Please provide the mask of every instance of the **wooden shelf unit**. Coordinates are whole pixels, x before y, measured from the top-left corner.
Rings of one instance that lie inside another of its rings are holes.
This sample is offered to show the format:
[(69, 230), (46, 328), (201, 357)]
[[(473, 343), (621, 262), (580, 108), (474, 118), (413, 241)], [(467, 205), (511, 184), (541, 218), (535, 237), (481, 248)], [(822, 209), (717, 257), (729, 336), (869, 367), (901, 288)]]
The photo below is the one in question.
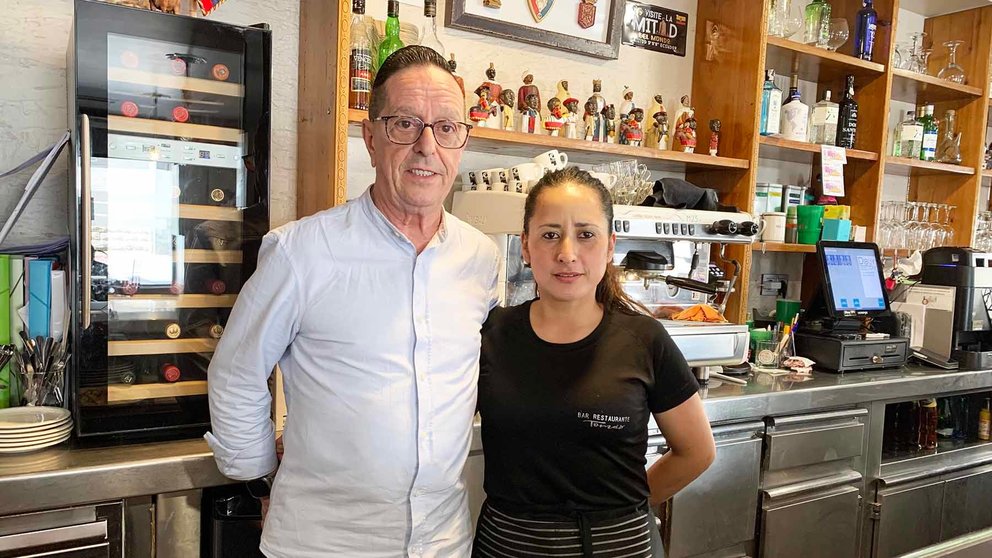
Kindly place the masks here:
[(893, 100), (915, 103), (920, 99), (924, 99), (930, 102), (957, 101), (968, 101), (980, 98), (984, 95), (984, 91), (980, 88), (968, 85), (962, 85), (932, 76), (900, 69), (892, 69), (893, 79), (892, 96)]
[(909, 176), (938, 175), (956, 174), (959, 175), (975, 175), (975, 168), (936, 162), (930, 162), (916, 159), (888, 156), (886, 159), (886, 165), (889, 170), (890, 174), (901, 174)]
[(753, 245), (753, 250), (763, 253), (768, 252), (806, 253), (816, 253), (816, 245), (769, 242), (758, 242)]
[(243, 260), (243, 255), (241, 251), (232, 251), (228, 250), (222, 251), (218, 251), (207, 249), (185, 249), (184, 254), (184, 259), (185, 263), (209, 263), (232, 264), (240, 264)]
[(181, 397), (199, 395), (205, 395), (207, 391), (207, 380), (192, 380), (172, 383), (126, 384), (112, 384), (107, 386), (107, 402), (111, 403), (170, 397)]
[(150, 86), (158, 88), (197, 92), (234, 97), (243, 97), (244, 88), (241, 84), (181, 76), (162, 74), (112, 66), (108, 71), (107, 76), (108, 81)]
[(108, 341), (107, 356), (128, 356), (151, 355), (181, 353), (206, 353), (213, 352), (216, 347), (218, 340), (210, 338), (188, 338), (186, 339), (140, 340), (120, 341)]
[(108, 295), (108, 302), (113, 306), (117, 304), (126, 304), (130, 302), (141, 303), (153, 303), (165, 305), (174, 308), (228, 308), (233, 306), (237, 298), (236, 294), (213, 295), (209, 294), (184, 294), (180, 295), (152, 294), (137, 294), (132, 296), (122, 295)]
[(109, 115), (107, 118), (109, 130), (115, 132), (133, 133), (137, 134), (216, 141), (231, 143), (236, 143), (242, 140), (242, 131), (237, 129), (198, 124), (173, 122), (158, 120)]
[[(743, 170), (748, 168), (749, 160), (695, 153), (687, 153), (573, 139), (546, 135), (530, 134), (483, 127), (475, 127), (471, 130), (466, 150), (484, 152), (489, 154), (531, 158), (543, 150), (558, 149), (568, 153), (570, 163), (597, 164), (628, 158), (636, 159), (652, 170), (683, 172), (692, 169), (708, 170), (730, 169)], [(349, 109), (349, 134), (354, 137), (361, 137), (360, 123), (368, 116), (365, 111)]]
[[(854, 58), (852, 38), (837, 53), (766, 35), (770, 3), (750, 0), (698, 0), (695, 18), (695, 53), (691, 97), (700, 123), (719, 117), (723, 124), (719, 159), (702, 154), (683, 154), (475, 128), (468, 149), (530, 157), (550, 148), (564, 149), (576, 163), (591, 163), (635, 157), (653, 169), (684, 171), (686, 180), (719, 190), (722, 202), (752, 211), (760, 160), (814, 162), (819, 146), (759, 136), (760, 102), (765, 68), (773, 68), (780, 74), (789, 75), (797, 58), (800, 78), (816, 84), (816, 98), (803, 100), (812, 107), (827, 89), (840, 93), (845, 75), (854, 74), (856, 98), (860, 106), (856, 150), (849, 150), (845, 178), (847, 196), (839, 201), (852, 206), (852, 221), (867, 228), (867, 239), (874, 239), (885, 173), (908, 173), (911, 181), (910, 200), (951, 202), (960, 208), (953, 214), (956, 237), (965, 245), (971, 241), (982, 173), (981, 169), (988, 100), (984, 86), (989, 76), (989, 52), (992, 47), (992, 6), (926, 19), (925, 30), (936, 45), (951, 38), (969, 38), (957, 57), (973, 85), (959, 86), (932, 77), (908, 75), (889, 66), (899, 22), (897, 0), (875, 0), (879, 19), (891, 23), (878, 29), (873, 62)], [(350, 14), (348, 3), (305, 2), (301, 4), (297, 210), (300, 218), (345, 201), (348, 138), (358, 133), (357, 124), (365, 114), (347, 109)], [(937, 102), (938, 119), (947, 108), (957, 108), (964, 162), (954, 170), (888, 160), (890, 99)], [(752, 246), (728, 246), (727, 257), (739, 261), (743, 270), (739, 283), (748, 284), (754, 250), (811, 252), (814, 248), (759, 243)], [(714, 59), (706, 60), (708, 29), (716, 21), (723, 35), (733, 46)], [(833, 17), (846, 19), (853, 26), (860, 1), (833, 4)], [(739, 294), (732, 297), (726, 314), (731, 321), (743, 323), (747, 302)], [(935, 48), (930, 67), (940, 68), (947, 62), (942, 48)], [(550, 88), (550, 77), (538, 86)]]
[(766, 69), (775, 69), (778, 75), (791, 75), (794, 57), (799, 56), (799, 76), (801, 80), (817, 82), (827, 80), (831, 81), (843, 79), (847, 74), (853, 74), (856, 78), (877, 77), (885, 74), (885, 66), (875, 62), (865, 61), (843, 53), (830, 51), (788, 39), (766, 35)]
[(180, 204), (178, 207), (179, 218), (184, 219), (190, 219), (216, 221), (224, 221), (239, 222), (244, 220), (240, 209), (233, 207), (221, 207), (205, 205), (200, 205)]
[[(759, 141), (760, 146), (759, 153), (759, 158), (789, 161), (809, 162), (811, 156), (819, 155), (821, 151), (821, 145), (807, 142), (801, 142), (770, 136), (760, 136)], [(856, 159), (868, 161), (878, 161), (879, 153), (855, 149), (846, 149), (846, 155), (848, 159)]]

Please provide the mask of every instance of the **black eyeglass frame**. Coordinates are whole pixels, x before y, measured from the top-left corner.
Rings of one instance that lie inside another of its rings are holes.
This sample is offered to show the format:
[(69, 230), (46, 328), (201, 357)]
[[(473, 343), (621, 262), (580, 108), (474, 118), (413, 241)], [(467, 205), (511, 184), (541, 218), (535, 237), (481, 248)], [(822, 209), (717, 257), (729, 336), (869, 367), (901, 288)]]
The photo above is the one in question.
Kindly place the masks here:
[[(461, 145), (454, 147), (449, 147), (441, 145), (438, 141), (436, 133), (432, 134), (438, 146), (445, 149), (460, 149), (465, 146), (470, 135), (470, 131), (474, 126), (466, 123), (450, 120), (440, 120), (433, 123), (427, 123), (422, 121), (419, 117), (403, 115), (387, 115), (371, 119), (371, 122), (383, 121), (387, 139), (391, 142), (398, 145), (413, 145), (420, 139), (426, 128), (431, 128), (434, 132), (434, 126), (440, 122), (448, 122), (458, 125), (462, 125), (466, 127), (466, 132), (465, 137)], [(415, 140), (406, 143), (399, 142), (390, 137), (388, 130), (388, 121), (394, 118), (408, 118), (417, 120), (422, 124), (420, 132)]]

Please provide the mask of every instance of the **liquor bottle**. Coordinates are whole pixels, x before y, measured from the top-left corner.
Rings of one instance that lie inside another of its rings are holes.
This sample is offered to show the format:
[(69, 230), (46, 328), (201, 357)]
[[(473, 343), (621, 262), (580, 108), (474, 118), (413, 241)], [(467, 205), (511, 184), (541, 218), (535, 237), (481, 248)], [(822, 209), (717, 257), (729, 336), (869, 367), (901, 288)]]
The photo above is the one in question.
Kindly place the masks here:
[(919, 441), (918, 445), (923, 449), (929, 450), (937, 448), (937, 431), (939, 418), (936, 400), (931, 398), (920, 401), (919, 428)]
[(774, 82), (775, 71), (772, 68), (765, 71), (765, 79), (762, 96), (760, 127), (760, 135), (774, 135), (779, 133), (781, 112), (782, 94), (781, 89), (776, 86)]
[(782, 106), (781, 129), (780, 133), (783, 138), (795, 141), (809, 142), (809, 132), (808, 127), (810, 114), (808, 105), (802, 103), (798, 87), (798, 73), (793, 73), (790, 86), (789, 97)]
[(854, 76), (849, 74), (846, 78), (846, 86), (844, 95), (839, 105), (839, 109), (836, 136), (836, 145), (850, 149), (854, 148), (856, 137), (858, 114), (858, 104), (854, 98)]
[(990, 440), (992, 427), (992, 408), (990, 408), (990, 400), (987, 398), (982, 408), (979, 412), (978, 419), (978, 432), (977, 437), (981, 440), (986, 441)]
[(830, 4), (824, 0), (814, 0), (805, 8), (805, 17), (804, 21), (805, 25), (804, 42), (810, 45), (815, 45), (821, 47), (825, 47), (829, 41), (830, 27), (830, 23), (832, 8)]
[(938, 128), (937, 123), (933, 115), (934, 111), (934, 105), (926, 104), (924, 110), (924, 114), (921, 119), (921, 123), (923, 130), (922, 146), (919, 158), (925, 161), (934, 161), (936, 157), (936, 150), (938, 138)]
[(351, 39), (349, 62), (349, 75), (350, 79), (349, 92), (349, 108), (368, 110), (371, 93), (372, 77), (372, 54), (369, 36), (369, 27), (365, 15), (365, 0), (353, 0), (352, 18), (350, 27)]
[(870, 61), (872, 58), (877, 26), (877, 13), (873, 6), (873, 0), (863, 0), (863, 7), (857, 14), (855, 24), (855, 32), (854, 55), (861, 59)]
[(893, 150), (893, 156), (900, 157), (918, 158), (922, 148), (923, 132), (923, 128), (917, 119), (915, 110), (906, 111), (906, 116), (904, 120), (897, 125)]
[(400, 38), (400, 23), (398, 18), (399, 6), (398, 0), (388, 0), (387, 9), (387, 18), (385, 28), (385, 35), (379, 46), (378, 53), (378, 67), (381, 67), (389, 55), (390, 55), (404, 46)]
[(824, 99), (816, 104), (812, 111), (810, 130), (810, 142), (817, 144), (835, 145), (836, 141), (837, 124), (839, 117), (839, 106), (831, 101), (831, 90), (826, 90)]
[(421, 33), (420, 45), (430, 48), (439, 53), (442, 57), (446, 51), (438, 36), (436, 12), (436, 0), (424, 0), (424, 9), (425, 23)]
[(216, 310), (199, 309), (191, 312), (184, 319), (184, 329), (186, 336), (196, 338), (209, 338), (218, 339), (223, 335), (224, 329), (219, 316)]
[(954, 421), (953, 412), (951, 406), (951, 398), (945, 397), (939, 400), (939, 409), (937, 433), (938, 437), (949, 439), (953, 437), (954, 429)]
[(179, 367), (170, 362), (164, 362), (159, 367), (159, 377), (166, 382), (171, 383), (179, 381), (181, 377), (181, 371)]

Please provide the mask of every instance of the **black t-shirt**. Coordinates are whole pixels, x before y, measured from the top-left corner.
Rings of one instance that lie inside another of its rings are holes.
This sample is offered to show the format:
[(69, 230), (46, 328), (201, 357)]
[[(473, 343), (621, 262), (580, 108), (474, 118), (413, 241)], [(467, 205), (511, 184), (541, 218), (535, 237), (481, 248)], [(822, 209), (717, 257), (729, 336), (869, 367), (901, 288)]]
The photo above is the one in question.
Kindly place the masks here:
[(493, 309), (482, 329), (479, 399), (485, 459), (485, 491), (497, 508), (538, 512), (586, 511), (618, 508), (641, 503), (650, 496), (645, 469), (649, 414), (673, 409), (698, 391), (697, 383), (680, 351), (657, 319), (608, 310), (597, 328), (588, 337), (570, 344), (553, 344), (540, 339), (532, 329), (529, 316), (531, 301), (515, 307)]

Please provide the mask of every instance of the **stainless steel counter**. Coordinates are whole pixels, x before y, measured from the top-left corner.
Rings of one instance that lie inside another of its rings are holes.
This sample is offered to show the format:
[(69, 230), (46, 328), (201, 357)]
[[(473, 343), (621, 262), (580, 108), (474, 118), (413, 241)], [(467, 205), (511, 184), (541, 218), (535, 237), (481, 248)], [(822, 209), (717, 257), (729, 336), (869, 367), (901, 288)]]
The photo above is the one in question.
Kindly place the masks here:
[(783, 376), (776, 376), (760, 373), (749, 375), (747, 387), (712, 379), (701, 391), (708, 417), (714, 423), (759, 418), (775, 415), (854, 405), (875, 401), (918, 398), (938, 394), (992, 388), (992, 370), (974, 371), (949, 371), (917, 365), (911, 365), (898, 369), (840, 374), (816, 371), (808, 381), (792, 381)]
[[(0, 515), (137, 496), (175, 492), (231, 483), (218, 471), (208, 446), (201, 440), (185, 441), (90, 449), (59, 447), (24, 455), (0, 455)], [(738, 386), (713, 380), (701, 391), (710, 420), (717, 423), (859, 404), (874, 401), (920, 397), (936, 394), (992, 388), (992, 370), (949, 372), (921, 366), (909, 366), (898, 370), (851, 373), (842, 375), (815, 372), (811, 380), (798, 382), (762, 374), (751, 375), (748, 386)], [(472, 451), (481, 451), (481, 439), (476, 425)]]
[(159, 494), (202, 488), (230, 483), (217, 469), (211, 450), (203, 440), (181, 441), (90, 449), (70, 448), (66, 444), (29, 454), (0, 456), (0, 516), (16, 513), (139, 496)]

